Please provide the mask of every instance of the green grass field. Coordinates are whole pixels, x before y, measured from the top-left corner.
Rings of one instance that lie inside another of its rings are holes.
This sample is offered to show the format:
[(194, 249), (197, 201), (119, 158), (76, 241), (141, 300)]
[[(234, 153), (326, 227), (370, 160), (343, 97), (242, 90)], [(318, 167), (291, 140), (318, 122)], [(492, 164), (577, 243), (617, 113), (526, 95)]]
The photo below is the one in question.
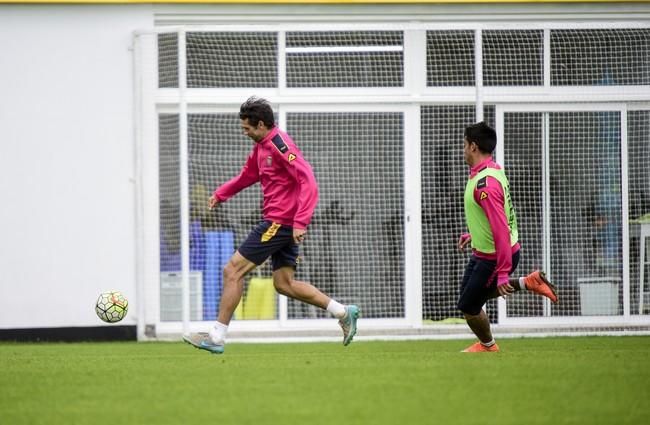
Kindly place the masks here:
[(334, 343), (284, 344), (230, 344), (223, 356), (212, 355), (182, 343), (60, 343), (0, 343), (0, 424), (81, 424), (104, 423), (137, 424), (410, 424), (609, 424), (650, 424), (650, 337), (591, 337), (587, 338), (500, 339), (501, 353), (477, 354), (458, 353), (471, 341), (357, 342), (346, 348)]

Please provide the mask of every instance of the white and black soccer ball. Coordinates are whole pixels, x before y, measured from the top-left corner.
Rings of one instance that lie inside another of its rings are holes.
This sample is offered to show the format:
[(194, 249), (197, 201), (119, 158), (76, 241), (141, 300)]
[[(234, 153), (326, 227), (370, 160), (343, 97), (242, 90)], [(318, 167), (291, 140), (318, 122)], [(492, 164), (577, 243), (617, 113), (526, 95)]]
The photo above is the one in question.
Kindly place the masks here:
[(109, 323), (113, 323), (121, 321), (126, 315), (128, 311), (128, 301), (120, 291), (109, 291), (103, 293), (98, 297), (95, 308), (97, 316), (103, 321)]

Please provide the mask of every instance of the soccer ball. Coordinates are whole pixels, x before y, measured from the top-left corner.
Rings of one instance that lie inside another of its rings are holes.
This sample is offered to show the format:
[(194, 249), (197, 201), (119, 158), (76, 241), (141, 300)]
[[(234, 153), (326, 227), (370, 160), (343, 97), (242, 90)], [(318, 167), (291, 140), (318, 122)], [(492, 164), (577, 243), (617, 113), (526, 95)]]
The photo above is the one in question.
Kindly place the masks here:
[(112, 323), (118, 322), (126, 316), (128, 309), (128, 301), (120, 291), (110, 291), (103, 293), (98, 297), (95, 308), (96, 313), (101, 320), (105, 322)]

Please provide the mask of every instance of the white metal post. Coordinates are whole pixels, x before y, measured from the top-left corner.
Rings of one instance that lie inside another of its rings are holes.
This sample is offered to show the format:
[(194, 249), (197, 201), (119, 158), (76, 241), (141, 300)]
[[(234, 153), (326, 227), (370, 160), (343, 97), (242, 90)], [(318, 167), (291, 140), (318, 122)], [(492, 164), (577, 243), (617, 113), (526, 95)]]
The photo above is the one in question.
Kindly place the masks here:
[(551, 88), (551, 46), (550, 29), (546, 27), (543, 31), (543, 35), (544, 39), (543, 44), (543, 80), (545, 88)]
[(408, 95), (412, 98), (420, 98), (422, 93), (426, 90), (427, 82), (427, 59), (426, 55), (427, 43), (427, 32), (424, 30), (409, 30), (404, 32), (404, 43), (403, 47), (404, 67), (404, 87)]
[(135, 149), (135, 202), (136, 238), (136, 276), (137, 333), (139, 341), (156, 335), (147, 331), (146, 326), (158, 324), (160, 315), (160, 235), (159, 196), (158, 185), (159, 179), (158, 156), (158, 117), (154, 100), (158, 84), (157, 69), (157, 36), (148, 32), (139, 32), (134, 35), (135, 72), (134, 85)]
[(134, 34), (132, 49), (134, 92), (134, 173), (135, 237), (135, 247), (136, 261), (135, 268), (137, 312), (136, 334), (138, 340), (145, 340), (145, 297), (144, 274), (144, 233), (143, 226), (144, 220), (143, 205), (142, 162), (142, 87), (142, 42), (139, 34)]
[(477, 122), (483, 121), (483, 65), (482, 38), (482, 28), (475, 29), (475, 44), (474, 48), (475, 58), (475, 79), (476, 95), (475, 114)]
[(281, 94), (285, 88), (286, 89), (286, 31), (279, 31), (277, 41), (278, 54), (277, 63), (277, 67), (278, 89)]
[(626, 318), (630, 316), (630, 281), (629, 218), (629, 189), (628, 176), (629, 176), (628, 157), (627, 111), (626, 105), (620, 112), (621, 158), (621, 185), (622, 229), (622, 243), (623, 265), (623, 314)]
[[(422, 163), (421, 152), (421, 104), (417, 102), (407, 106), (404, 112), (403, 158), (404, 166), (404, 264), (405, 319), (415, 328), (422, 327), (423, 296), (422, 265), (422, 208), (421, 204), (422, 196), (422, 168), (429, 165)], [(412, 30), (404, 32), (404, 88), (416, 100), (426, 88), (427, 65), (426, 56), (426, 30)]]
[[(504, 156), (505, 148), (504, 144), (505, 140), (505, 135), (504, 110), (497, 104), (496, 110), (495, 123), (497, 136), (496, 161), (504, 166)], [(498, 297), (497, 302), (497, 309), (498, 323), (503, 324), (507, 318), (507, 305), (506, 300), (502, 297)]]
[(179, 94), (179, 134), (180, 152), (179, 156), (180, 176), (181, 240), (181, 275), (182, 297), (182, 311), (183, 333), (189, 333), (190, 309), (190, 287), (189, 270), (190, 266), (189, 261), (190, 256), (189, 247), (189, 167), (188, 140), (187, 103), (185, 96), (187, 86), (186, 57), (186, 31), (182, 28), (178, 33), (178, 62)]
[[(543, 181), (542, 198), (543, 211), (542, 218), (543, 224), (542, 228), (543, 236), (543, 266), (545, 271), (552, 280), (551, 255), (551, 204), (552, 200), (550, 194), (550, 159), (549, 116), (548, 112), (542, 112), (543, 123), (542, 128), (542, 140), (541, 140), (543, 152), (542, 159), (542, 177)], [(550, 301), (544, 297), (543, 302), (543, 316), (550, 316), (551, 310)]]
[(404, 149), (403, 155), (404, 161), (404, 224), (405, 286), (404, 290), (405, 296), (405, 315), (408, 323), (417, 328), (422, 327), (422, 226), (421, 189), (422, 179), (421, 174), (422, 166), (427, 166), (421, 162), (421, 141), (420, 104), (413, 104), (404, 112), (404, 133), (403, 137)]

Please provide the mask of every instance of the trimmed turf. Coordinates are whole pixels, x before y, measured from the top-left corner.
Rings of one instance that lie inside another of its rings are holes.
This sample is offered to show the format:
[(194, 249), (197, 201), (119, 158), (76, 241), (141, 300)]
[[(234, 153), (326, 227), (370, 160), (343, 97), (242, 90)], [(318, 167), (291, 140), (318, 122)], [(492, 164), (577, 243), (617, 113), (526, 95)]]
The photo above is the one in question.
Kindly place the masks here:
[(212, 355), (181, 343), (160, 343), (0, 344), (0, 424), (79, 424), (102, 423), (142, 424), (375, 424), (519, 424), (650, 424), (650, 337), (592, 337), (586, 338), (500, 339), (501, 353), (475, 354), (458, 353), (472, 341), (355, 342), (347, 348), (335, 343), (305, 344), (230, 344), (224, 356)]

